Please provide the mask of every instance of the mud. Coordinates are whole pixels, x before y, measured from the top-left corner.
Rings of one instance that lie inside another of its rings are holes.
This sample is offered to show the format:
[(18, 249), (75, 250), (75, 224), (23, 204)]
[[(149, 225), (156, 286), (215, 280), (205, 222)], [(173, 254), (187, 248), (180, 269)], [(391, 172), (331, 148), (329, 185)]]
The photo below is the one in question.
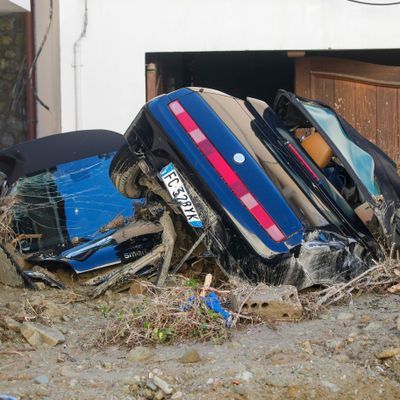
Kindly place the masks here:
[[(129, 349), (122, 347), (99, 348), (96, 343), (100, 329), (108, 322), (108, 310), (116, 302), (123, 302), (129, 294), (115, 294), (88, 301), (67, 291), (49, 290), (38, 292), (1, 286), (0, 316), (3, 322), (0, 329), (0, 393), (11, 394), (21, 399), (122, 399), (163, 398), (163, 393), (146, 388), (146, 381), (155, 374), (173, 386), (175, 398), (194, 399), (400, 399), (400, 361), (394, 357), (379, 361), (376, 355), (386, 349), (400, 347), (398, 295), (367, 295), (353, 299), (352, 304), (332, 307), (315, 319), (292, 323), (288, 322), (249, 327), (233, 332), (231, 340), (222, 344), (206, 343), (185, 343), (172, 346), (162, 345), (152, 348), (143, 361), (132, 361), (132, 357), (128, 358)], [(66, 336), (66, 342), (53, 347), (45, 346), (36, 349), (27, 344), (20, 334), (4, 327), (5, 315), (17, 319), (40, 320), (59, 329)], [(183, 363), (180, 359), (186, 351), (195, 349), (202, 359), (193, 363)]]

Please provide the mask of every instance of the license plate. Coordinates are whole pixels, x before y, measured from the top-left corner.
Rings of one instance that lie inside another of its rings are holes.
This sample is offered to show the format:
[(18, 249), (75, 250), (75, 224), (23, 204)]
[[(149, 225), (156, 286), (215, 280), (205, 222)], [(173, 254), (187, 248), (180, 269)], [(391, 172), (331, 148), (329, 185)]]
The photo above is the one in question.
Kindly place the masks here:
[(178, 202), (189, 224), (194, 227), (199, 228), (203, 227), (203, 224), (199, 217), (195, 207), (182, 181), (172, 162), (162, 169), (160, 173), (163, 181), (169, 193), (174, 200)]

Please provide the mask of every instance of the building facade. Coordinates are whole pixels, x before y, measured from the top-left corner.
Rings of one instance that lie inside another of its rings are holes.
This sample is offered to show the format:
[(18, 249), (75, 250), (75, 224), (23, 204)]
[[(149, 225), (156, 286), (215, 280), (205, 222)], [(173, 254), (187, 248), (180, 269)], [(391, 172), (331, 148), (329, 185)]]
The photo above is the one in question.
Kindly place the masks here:
[[(329, 59), (339, 58), (395, 67), (400, 65), (400, 6), (370, 6), (346, 0), (213, 0), (152, 0), (32, 0), (35, 29), (35, 45), (38, 50), (47, 31), (47, 37), (36, 66), (36, 91), (47, 108), (36, 102), (37, 136), (78, 129), (103, 128), (123, 133), (148, 97), (186, 85), (210, 86), (238, 96), (260, 97), (271, 103), (275, 90), (280, 87), (295, 91), (300, 72), (299, 60), (316, 56)], [(309, 90), (310, 94), (321, 96), (320, 90)], [(326, 82), (319, 80), (317, 84), (323, 88)], [(370, 0), (381, 4), (384, 0)], [(396, 108), (398, 103), (398, 95), (396, 91)], [(399, 134), (397, 126), (396, 141)], [(335, 94), (331, 100), (335, 103)]]

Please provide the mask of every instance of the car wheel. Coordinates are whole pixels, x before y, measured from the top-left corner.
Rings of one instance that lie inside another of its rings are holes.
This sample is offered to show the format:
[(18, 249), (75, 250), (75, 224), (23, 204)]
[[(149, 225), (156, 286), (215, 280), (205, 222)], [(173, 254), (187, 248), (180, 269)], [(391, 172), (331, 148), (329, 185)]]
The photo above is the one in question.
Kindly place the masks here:
[(125, 144), (116, 154), (110, 164), (109, 175), (111, 180), (120, 193), (129, 198), (140, 198), (142, 194), (142, 189), (138, 184), (138, 180), (142, 173), (139, 164), (139, 160), (137, 156), (130, 151), (129, 147)]

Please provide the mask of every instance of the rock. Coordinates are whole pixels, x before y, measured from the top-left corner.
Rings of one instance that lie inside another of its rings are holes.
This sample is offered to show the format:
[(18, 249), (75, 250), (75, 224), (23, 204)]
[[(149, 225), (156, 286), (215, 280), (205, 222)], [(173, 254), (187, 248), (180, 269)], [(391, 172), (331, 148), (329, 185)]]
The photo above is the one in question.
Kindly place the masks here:
[(358, 338), (359, 334), (359, 332), (357, 331), (351, 331), (349, 335), (347, 341), (349, 342), (347, 343), (352, 343)]
[(17, 271), (17, 267), (15, 262), (12, 258), (10, 254), (0, 247), (0, 283), (1, 283), (7, 286), (18, 287), (24, 287), (24, 282), (21, 275)]
[(183, 397), (183, 393), (180, 391), (178, 391), (174, 393), (171, 397), (172, 400), (176, 400), (184, 398)]
[(165, 393), (161, 390), (159, 390), (155, 393), (154, 398), (156, 400), (163, 400), (165, 397)]
[(128, 385), (129, 389), (129, 392), (134, 393), (136, 393), (139, 389), (139, 385), (135, 383), (131, 384)]
[(301, 349), (305, 352), (309, 354), (313, 354), (313, 352), (311, 344), (309, 340), (304, 341), (301, 345)]
[(344, 342), (342, 339), (336, 338), (337, 339), (332, 339), (328, 340), (325, 342), (325, 346), (328, 350), (333, 351), (337, 351), (343, 348), (344, 348), (345, 343)]
[(354, 318), (354, 314), (350, 312), (342, 312), (337, 314), (337, 320), (347, 321), (349, 320), (353, 320)]
[(355, 359), (359, 358), (365, 352), (365, 348), (364, 347), (360, 341), (357, 341), (352, 343), (347, 347), (348, 351), (347, 353), (351, 358)]
[(350, 359), (348, 355), (344, 354), (340, 354), (336, 355), (332, 358), (338, 362), (342, 363), (346, 363), (350, 361)]
[(152, 390), (148, 389), (144, 389), (142, 392), (142, 394), (145, 399), (152, 400), (154, 398), (154, 394)]
[(381, 323), (377, 321), (372, 321), (374, 322), (370, 322), (365, 328), (364, 326), (364, 331), (365, 331), (369, 332), (378, 330), (382, 328), (382, 323)]
[(20, 332), (21, 323), (18, 322), (11, 318), (7, 316), (5, 316), (4, 319), (5, 326), (10, 330), (14, 331), (15, 332)]
[(107, 361), (105, 361), (102, 363), (102, 367), (106, 370), (111, 370), (112, 368), (112, 363)]
[(78, 384), (78, 380), (76, 379), (71, 379), (69, 383), (70, 387), (74, 387)]
[(241, 305), (242, 305), (241, 311), (243, 314), (248, 313), (256, 314), (263, 318), (268, 319), (286, 320), (299, 319), (302, 315), (302, 311), (303, 309), (299, 299), (297, 290), (294, 286), (286, 285), (278, 286), (274, 287), (263, 284), (259, 284), (256, 289), (252, 292), (248, 298), (246, 293), (241, 293), (237, 295), (233, 294), (231, 297), (231, 302), (233, 311), (238, 312)]
[(173, 392), (173, 388), (166, 382), (164, 380), (157, 376), (154, 376), (153, 379), (154, 384), (159, 388), (166, 394), (170, 394)]
[(155, 375), (162, 376), (163, 374), (163, 373), (160, 369), (156, 368), (155, 367), (152, 371), (153, 374)]
[(136, 362), (144, 361), (150, 359), (153, 355), (154, 354), (152, 350), (143, 346), (138, 346), (134, 348), (126, 355), (127, 360), (131, 361)]
[(67, 365), (66, 365), (62, 367), (61, 367), (59, 371), (62, 376), (70, 378), (77, 376), (78, 373), (71, 367)]
[(322, 386), (334, 393), (336, 393), (340, 391), (340, 387), (335, 384), (332, 383), (328, 381), (321, 381), (321, 386)]
[(65, 341), (64, 335), (58, 330), (38, 323), (24, 322), (21, 326), (20, 330), (25, 339), (33, 346), (38, 346), (44, 344), (46, 344), (50, 346), (54, 346)]
[(49, 380), (48, 376), (44, 375), (40, 375), (34, 378), (34, 382), (38, 384), (48, 384), (50, 380)]
[(147, 380), (146, 387), (153, 391), (156, 391), (157, 390), (157, 386), (155, 384), (152, 380), (149, 380), (148, 382)]
[(387, 359), (395, 356), (400, 355), (400, 348), (390, 348), (386, 349), (375, 355), (379, 359)]
[(213, 378), (209, 378), (207, 381), (207, 385), (212, 385), (214, 383), (214, 379)]
[(279, 374), (273, 374), (269, 375), (266, 375), (264, 379), (265, 379), (265, 383), (270, 386), (277, 387), (288, 387), (292, 386), (296, 384), (295, 377), (293, 376), (287, 376)]
[(244, 371), (237, 374), (235, 378), (243, 381), (248, 382), (253, 379), (254, 375), (249, 371)]
[(148, 286), (139, 281), (134, 281), (130, 286), (128, 294), (133, 297), (140, 296), (142, 296), (146, 294), (148, 290)]
[[(252, 398), (250, 393), (248, 393), (248, 389), (243, 385), (235, 385), (233, 388), (233, 392), (238, 394), (241, 396), (240, 399), (244, 398), (245, 399), (250, 399)], [(238, 397), (234, 397), (235, 399)]]
[(185, 352), (181, 358), (178, 360), (182, 363), (195, 363), (201, 361), (201, 357), (197, 350), (195, 349), (189, 349), (189, 350)]

